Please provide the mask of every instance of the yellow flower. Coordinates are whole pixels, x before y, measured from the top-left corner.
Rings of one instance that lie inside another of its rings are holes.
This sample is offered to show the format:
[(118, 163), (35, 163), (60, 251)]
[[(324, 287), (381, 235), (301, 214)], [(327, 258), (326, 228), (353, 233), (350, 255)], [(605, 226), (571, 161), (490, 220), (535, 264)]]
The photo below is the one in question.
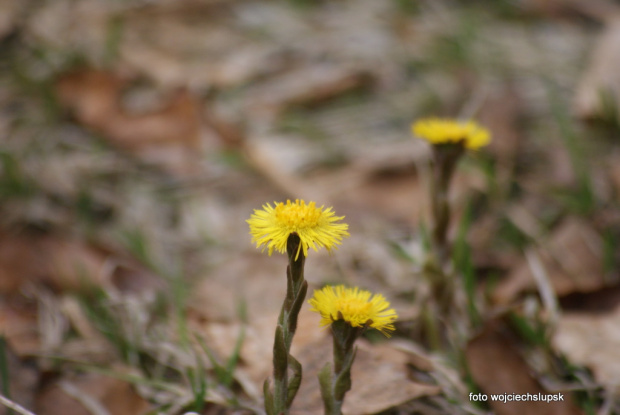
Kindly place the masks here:
[(415, 122), (412, 126), (412, 131), (414, 135), (426, 140), (432, 144), (462, 143), (466, 148), (473, 149), (479, 148), (488, 144), (491, 138), (488, 130), (480, 126), (475, 121), (458, 121), (449, 119), (433, 118), (427, 118)]
[(376, 294), (357, 288), (346, 288), (341, 285), (336, 287), (327, 286), (320, 290), (315, 291), (313, 297), (309, 301), (312, 310), (322, 315), (320, 325), (325, 326), (337, 320), (343, 319), (353, 327), (361, 327), (368, 326), (378, 330), (389, 338), (390, 332), (395, 330), (393, 323), (398, 317), (394, 309), (390, 308), (390, 303), (380, 294)]
[(349, 236), (347, 223), (335, 223), (345, 217), (336, 217), (331, 207), (326, 209), (316, 207), (315, 202), (311, 202), (307, 205), (303, 200), (298, 199), (293, 203), (289, 200), (285, 203), (274, 202), (275, 208), (268, 203), (264, 205), (262, 210), (254, 210), (254, 214), (246, 221), (250, 227), (250, 233), (253, 237), (252, 242), (256, 242), (257, 248), (262, 245), (267, 248), (270, 256), (274, 249), (282, 253), (286, 253), (287, 242), (289, 235), (296, 233), (300, 239), (300, 247), (296, 255), (296, 260), (302, 248), (305, 257), (307, 255), (309, 246), (317, 252), (319, 247), (325, 247), (328, 251), (340, 244), (343, 237)]

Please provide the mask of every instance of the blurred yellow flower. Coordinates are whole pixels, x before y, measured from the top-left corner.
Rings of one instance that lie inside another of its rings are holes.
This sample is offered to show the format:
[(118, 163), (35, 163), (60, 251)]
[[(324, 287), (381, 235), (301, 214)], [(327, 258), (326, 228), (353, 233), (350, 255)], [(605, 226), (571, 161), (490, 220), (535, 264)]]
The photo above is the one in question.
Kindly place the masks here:
[(371, 327), (378, 330), (389, 338), (390, 332), (395, 330), (393, 323), (398, 317), (396, 311), (390, 307), (390, 303), (380, 294), (373, 294), (368, 291), (357, 288), (346, 288), (342, 285), (334, 287), (328, 286), (314, 292), (313, 298), (309, 300), (311, 310), (321, 314), (321, 325), (326, 326), (337, 320), (343, 320), (353, 327)]
[(349, 236), (347, 224), (338, 222), (345, 217), (336, 217), (331, 207), (326, 209), (322, 206), (318, 209), (314, 201), (306, 205), (305, 201), (297, 199), (293, 204), (289, 199), (286, 203), (275, 203), (275, 208), (268, 203), (264, 205), (262, 210), (255, 210), (250, 219), (246, 220), (250, 227), (250, 233), (253, 237), (252, 242), (257, 244), (257, 248), (263, 246), (267, 248), (270, 256), (274, 249), (282, 253), (286, 253), (288, 236), (294, 233), (298, 235), (301, 241), (299, 249), (296, 255), (296, 260), (301, 249), (306, 257), (309, 247), (318, 252), (318, 247), (325, 247), (328, 251), (340, 244), (343, 237)]
[(450, 119), (434, 118), (420, 119), (412, 125), (412, 131), (414, 135), (427, 141), (434, 144), (462, 143), (467, 148), (472, 149), (476, 149), (486, 145), (490, 142), (491, 137), (488, 130), (473, 121), (458, 121)]

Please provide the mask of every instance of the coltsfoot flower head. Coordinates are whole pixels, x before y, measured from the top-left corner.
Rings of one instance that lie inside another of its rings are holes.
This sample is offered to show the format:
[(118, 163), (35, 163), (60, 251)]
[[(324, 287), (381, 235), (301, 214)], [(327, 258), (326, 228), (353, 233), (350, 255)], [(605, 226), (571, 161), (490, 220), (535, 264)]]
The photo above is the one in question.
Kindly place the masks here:
[(349, 236), (347, 223), (337, 223), (345, 217), (336, 217), (331, 207), (326, 209), (322, 205), (319, 209), (313, 201), (307, 204), (302, 200), (297, 199), (294, 203), (289, 200), (285, 203), (274, 202), (275, 208), (268, 203), (264, 205), (262, 210), (256, 210), (246, 222), (249, 224), (253, 242), (257, 243), (257, 248), (262, 246), (267, 248), (270, 256), (274, 249), (281, 253), (286, 253), (287, 241), (291, 234), (297, 234), (301, 242), (296, 257), (298, 257), (301, 249), (306, 257), (309, 247), (317, 251), (319, 247), (325, 247), (328, 251), (340, 244), (343, 238)]
[(490, 142), (491, 137), (488, 130), (473, 121), (459, 121), (450, 119), (436, 118), (427, 118), (419, 120), (412, 125), (412, 131), (414, 135), (427, 141), (433, 144), (438, 144), (461, 143), (467, 148), (472, 149), (477, 149), (486, 145)]
[(313, 298), (309, 300), (311, 310), (321, 314), (321, 325), (326, 326), (337, 320), (343, 320), (353, 327), (371, 327), (378, 330), (389, 338), (390, 332), (395, 330), (393, 323), (398, 317), (396, 311), (390, 307), (390, 303), (380, 294), (373, 294), (368, 291), (357, 288), (348, 288), (340, 285), (335, 287), (327, 286), (314, 292)]

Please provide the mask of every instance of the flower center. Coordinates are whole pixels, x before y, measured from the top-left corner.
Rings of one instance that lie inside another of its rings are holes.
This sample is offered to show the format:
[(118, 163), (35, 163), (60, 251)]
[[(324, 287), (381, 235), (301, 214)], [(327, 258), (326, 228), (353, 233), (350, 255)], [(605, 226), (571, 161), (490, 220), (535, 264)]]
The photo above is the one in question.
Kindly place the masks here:
[(371, 308), (371, 303), (354, 298), (338, 299), (336, 308), (342, 313), (344, 319), (349, 321), (361, 319), (362, 320), (366, 320), (370, 314)]
[(286, 204), (280, 202), (275, 208), (275, 216), (278, 223), (286, 227), (297, 228), (309, 228), (317, 226), (322, 213), (321, 209), (316, 207), (314, 202), (312, 202), (307, 206), (304, 201), (295, 200), (295, 203), (291, 203), (289, 199)]

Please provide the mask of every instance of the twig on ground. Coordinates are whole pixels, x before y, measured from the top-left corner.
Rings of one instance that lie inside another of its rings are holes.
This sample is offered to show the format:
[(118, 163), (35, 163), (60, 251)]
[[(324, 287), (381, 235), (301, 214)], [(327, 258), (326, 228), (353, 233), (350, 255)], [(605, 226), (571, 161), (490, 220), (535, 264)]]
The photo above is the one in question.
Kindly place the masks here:
[(23, 407), (2, 395), (0, 393), (0, 404), (1, 404), (17, 412), (22, 415), (36, 415)]

